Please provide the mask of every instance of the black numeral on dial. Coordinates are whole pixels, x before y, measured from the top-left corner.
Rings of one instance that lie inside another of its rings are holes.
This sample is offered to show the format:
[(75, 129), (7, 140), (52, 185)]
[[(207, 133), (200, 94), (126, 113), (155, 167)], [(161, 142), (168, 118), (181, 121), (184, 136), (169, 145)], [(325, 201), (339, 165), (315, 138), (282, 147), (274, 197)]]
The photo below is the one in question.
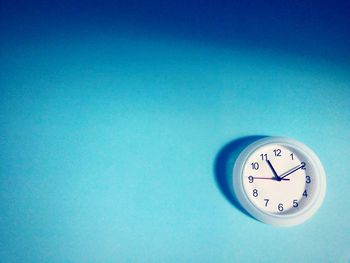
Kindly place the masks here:
[(267, 154), (260, 154), (262, 160), (264, 161), (265, 160), (266, 162), (267, 158)]
[(266, 208), (269, 201), (269, 199), (264, 199), (265, 203), (265, 206)]
[(294, 208), (298, 207), (298, 200), (294, 199), (296, 200), (293, 200), (293, 207), (296, 207)]
[(273, 151), (275, 156), (281, 157), (281, 149), (276, 149), (274, 150)]
[(278, 206), (278, 209), (281, 213), (283, 210), (283, 205), (281, 202)]
[(294, 160), (294, 154), (292, 152), (290, 155), (292, 160)]
[(303, 192), (303, 196), (306, 197), (308, 196), (307, 190), (306, 190)]
[(309, 183), (307, 184), (311, 183), (311, 177), (310, 176), (306, 176), (306, 183)]
[(255, 162), (251, 163), (251, 165), (253, 170), (258, 170), (259, 168), (259, 164), (260, 163)]

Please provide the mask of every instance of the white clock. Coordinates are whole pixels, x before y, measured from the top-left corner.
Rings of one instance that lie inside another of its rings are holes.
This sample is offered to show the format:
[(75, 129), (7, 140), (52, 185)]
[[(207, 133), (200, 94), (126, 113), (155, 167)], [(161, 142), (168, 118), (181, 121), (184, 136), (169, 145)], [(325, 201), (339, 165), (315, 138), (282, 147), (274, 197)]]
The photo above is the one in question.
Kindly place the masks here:
[(289, 226), (299, 224), (310, 218), (320, 207), (324, 199), (326, 188), (326, 181), (324, 169), (319, 159), (313, 151), (303, 144), (295, 140), (282, 137), (266, 137), (251, 144), (244, 149), (238, 157), (235, 163), (233, 171), (233, 189), (238, 200), (245, 210), (255, 218), (265, 223), (280, 226)]

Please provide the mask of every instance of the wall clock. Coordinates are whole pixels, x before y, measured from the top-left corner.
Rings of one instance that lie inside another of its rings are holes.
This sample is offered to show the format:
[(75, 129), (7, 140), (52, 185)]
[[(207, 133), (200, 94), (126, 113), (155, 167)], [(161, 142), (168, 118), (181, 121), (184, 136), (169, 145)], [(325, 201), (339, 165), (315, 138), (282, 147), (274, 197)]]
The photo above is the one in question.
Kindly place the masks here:
[(233, 189), (238, 200), (245, 210), (255, 218), (265, 223), (280, 226), (289, 226), (299, 224), (310, 218), (318, 210), (322, 203), (325, 195), (326, 187), (326, 179), (323, 167), (319, 159), (313, 151), (305, 145), (293, 139), (281, 137), (268, 137), (259, 140), (249, 145), (241, 152), (236, 161), (233, 170)]

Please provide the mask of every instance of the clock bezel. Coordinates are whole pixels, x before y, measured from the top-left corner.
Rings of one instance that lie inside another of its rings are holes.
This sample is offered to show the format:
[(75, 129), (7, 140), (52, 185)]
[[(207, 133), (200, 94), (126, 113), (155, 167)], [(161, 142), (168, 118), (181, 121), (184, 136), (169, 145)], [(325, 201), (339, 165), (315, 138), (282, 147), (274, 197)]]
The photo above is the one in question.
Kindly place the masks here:
[[(233, 168), (233, 188), (235, 195), (240, 203), (247, 212), (255, 218), (264, 223), (279, 226), (290, 226), (300, 224), (313, 216), (320, 207), (324, 200), (326, 188), (326, 181), (325, 172), (321, 162), (315, 153), (308, 147), (302, 143), (293, 139), (285, 137), (272, 137), (272, 136), (257, 140), (246, 147), (240, 154), (237, 159)], [(292, 147), (297, 149), (307, 157), (309, 162), (313, 165), (315, 174), (318, 178), (318, 185), (315, 186), (316, 191), (312, 201), (299, 211), (292, 214), (283, 214), (279, 215), (266, 212), (256, 207), (248, 197), (243, 185), (243, 172), (246, 162), (251, 155), (253, 153), (259, 148), (268, 144), (280, 144)]]

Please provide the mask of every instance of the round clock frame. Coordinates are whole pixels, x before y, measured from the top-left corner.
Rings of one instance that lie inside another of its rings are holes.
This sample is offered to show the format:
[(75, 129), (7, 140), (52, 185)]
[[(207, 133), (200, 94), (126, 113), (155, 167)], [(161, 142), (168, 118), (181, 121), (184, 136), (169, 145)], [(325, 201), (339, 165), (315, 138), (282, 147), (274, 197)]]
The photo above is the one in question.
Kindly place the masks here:
[[(240, 154), (237, 159), (233, 168), (233, 189), (236, 197), (245, 210), (252, 216), (262, 222), (277, 226), (290, 226), (300, 224), (313, 216), (320, 207), (324, 199), (326, 190), (326, 181), (325, 172), (320, 160), (314, 152), (305, 145), (296, 140), (284, 137), (265, 137), (267, 138), (260, 139), (247, 146)], [(317, 184), (315, 188), (313, 201), (297, 212), (292, 214), (279, 214), (269, 213), (260, 209), (253, 204), (248, 197), (243, 185), (244, 169), (246, 163), (250, 156), (260, 148), (269, 144), (278, 144), (296, 149), (308, 158), (307, 162), (313, 165), (314, 175), (318, 177)]]

